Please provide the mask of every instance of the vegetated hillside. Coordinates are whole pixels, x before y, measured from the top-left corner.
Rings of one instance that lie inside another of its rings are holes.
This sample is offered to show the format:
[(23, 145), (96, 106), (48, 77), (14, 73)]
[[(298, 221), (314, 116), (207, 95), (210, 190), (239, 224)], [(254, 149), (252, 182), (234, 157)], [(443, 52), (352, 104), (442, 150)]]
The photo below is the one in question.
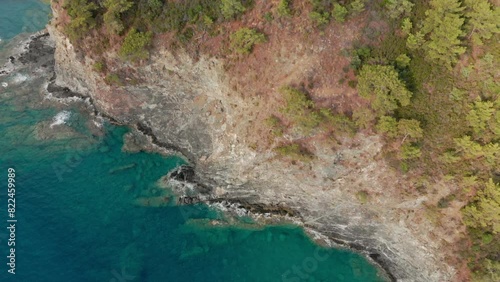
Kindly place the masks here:
[[(500, 279), (500, 90), (498, 69), (500, 53), (500, 14), (497, 4), (484, 0), (442, 0), (420, 1), (398, 0), (373, 1), (353, 0), (277, 0), (273, 1), (215, 0), (168, 1), (164, 0), (53, 0), (53, 4), (66, 10), (58, 23), (76, 47), (96, 60), (95, 70), (102, 73), (109, 85), (135, 83), (133, 73), (120, 66), (145, 64), (156, 48), (186, 49), (193, 58), (206, 54), (225, 60), (227, 71), (233, 75), (232, 82), (235, 93), (256, 98), (255, 110), (248, 118), (254, 125), (251, 132), (245, 132), (247, 142), (256, 151), (274, 150), (279, 156), (292, 162), (307, 162), (315, 158), (314, 144), (335, 147), (344, 145), (358, 131), (385, 136), (384, 157), (415, 184), (404, 193), (429, 195), (428, 216), (448, 236), (449, 248), (453, 253), (450, 258), (457, 265), (466, 263), (476, 281), (496, 281)], [(104, 55), (114, 50), (118, 58)], [(463, 267), (461, 274), (467, 277), (469, 272)]]

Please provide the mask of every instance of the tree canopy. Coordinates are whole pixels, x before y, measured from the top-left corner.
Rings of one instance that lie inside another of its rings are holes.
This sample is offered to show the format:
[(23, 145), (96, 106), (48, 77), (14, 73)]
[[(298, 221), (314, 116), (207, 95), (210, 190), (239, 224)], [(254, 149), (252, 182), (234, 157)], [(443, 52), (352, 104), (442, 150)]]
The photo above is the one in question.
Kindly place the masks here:
[(468, 24), (471, 30), (471, 35), (473, 42), (479, 45), (482, 45), (484, 40), (490, 39), (493, 35), (493, 34), (500, 33), (500, 10), (497, 6), (493, 8), (491, 4), (486, 0), (464, 0), (465, 7), (466, 5), (465, 15), (468, 20)]
[(359, 74), (358, 85), (357, 84), (358, 91), (361, 96), (372, 100), (371, 107), (380, 115), (393, 113), (399, 106), (405, 106), (409, 104), (412, 94), (406, 87), (404, 83), (399, 78), (398, 73), (393, 66), (371, 65), (364, 65)]
[(426, 18), (425, 18), (421, 32), (428, 36), (428, 40), (424, 43), (424, 48), (427, 53), (427, 60), (435, 61), (449, 68), (458, 61), (458, 56), (464, 53), (466, 48), (461, 45), (461, 39), (464, 35), (463, 27), (465, 20), (462, 16), (464, 8), (461, 5), (460, 1), (456, 0), (431, 0), (430, 5), (432, 7), (425, 12)]
[(475, 203), (464, 208), (464, 220), (467, 226), (474, 228), (485, 228), (494, 234), (500, 233), (500, 185), (494, 183), (491, 178), (484, 186), (483, 190), (479, 192)]
[(121, 14), (125, 12), (131, 8), (134, 4), (134, 2), (126, 0), (106, 0), (102, 3), (107, 10), (104, 14), (103, 18), (105, 26), (108, 31), (113, 34), (118, 34), (122, 32), (124, 28), (121, 18)]
[(65, 2), (64, 7), (71, 19), (70, 23), (66, 26), (65, 30), (71, 40), (75, 40), (80, 38), (84, 35), (89, 31), (95, 27), (96, 23), (94, 16), (94, 12), (99, 8), (95, 3), (84, 0), (74, 0)]

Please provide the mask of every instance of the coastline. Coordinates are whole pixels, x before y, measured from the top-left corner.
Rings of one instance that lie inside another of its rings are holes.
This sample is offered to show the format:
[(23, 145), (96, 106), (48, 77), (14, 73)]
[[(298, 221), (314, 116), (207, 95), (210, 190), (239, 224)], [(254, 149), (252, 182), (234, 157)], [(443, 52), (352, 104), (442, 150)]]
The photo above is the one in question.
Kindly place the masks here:
[[(103, 106), (91, 93), (82, 94), (77, 91), (79, 86), (74, 93), (70, 82), (62, 86), (57, 85), (57, 78), (61, 83), (60, 77), (53, 77), (52, 82), (48, 84), (48, 91), (58, 98), (67, 98), (76, 97), (80, 99), (88, 99), (93, 109), (94, 114), (104, 117), (115, 123), (130, 126), (140, 140), (148, 140), (151, 144), (146, 144), (145, 149), (169, 153), (176, 152), (184, 157), (193, 167), (190, 179), (184, 178), (184, 182), (191, 186), (196, 185), (199, 190), (194, 197), (187, 194), (186, 185), (179, 185), (176, 190), (180, 198), (188, 201), (179, 204), (188, 204), (200, 201), (211, 204), (227, 202), (227, 212), (233, 212), (231, 206), (237, 209), (245, 209), (248, 213), (258, 217), (273, 213), (276, 220), (295, 220), (310, 234), (320, 234), (338, 246), (343, 246), (362, 254), (382, 269), (392, 281), (425, 281), (418, 278), (404, 277), (404, 273), (393, 272), (399, 268), (396, 262), (391, 261), (392, 258), (383, 252), (379, 253), (373, 246), (368, 246), (358, 243), (359, 239), (355, 237), (350, 239), (343, 234), (323, 229), (311, 222), (310, 215), (303, 215), (298, 208), (284, 202), (274, 203), (268, 199), (261, 199), (262, 195), (255, 195), (255, 192), (248, 193), (249, 190), (258, 191), (254, 183), (243, 182), (233, 186), (232, 179), (224, 179), (221, 183), (221, 174), (216, 173), (211, 178), (212, 169), (205, 170), (210, 163), (203, 158), (205, 153), (192, 153), (184, 146), (170, 145), (175, 143), (165, 142), (162, 137), (155, 134), (155, 129), (146, 123), (142, 123), (137, 121), (117, 118), (116, 113), (110, 113), (102, 110)], [(242, 194), (228, 191), (232, 187), (243, 187), (247, 191)], [(230, 184), (223, 188), (223, 192), (218, 191), (225, 184)], [(178, 184), (183, 183), (177, 177)], [(47, 32), (41, 36), (47, 36)], [(439, 281), (430, 279), (429, 281)]]

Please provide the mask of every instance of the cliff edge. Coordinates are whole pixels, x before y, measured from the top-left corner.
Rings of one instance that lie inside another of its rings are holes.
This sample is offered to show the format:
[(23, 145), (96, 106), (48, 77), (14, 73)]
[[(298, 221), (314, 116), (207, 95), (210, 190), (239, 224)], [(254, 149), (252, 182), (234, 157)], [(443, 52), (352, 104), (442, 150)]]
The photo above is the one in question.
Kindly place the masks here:
[[(216, 199), (265, 207), (279, 207), (290, 211), (288, 215), (308, 229), (316, 231), (335, 241), (344, 243), (368, 255), (384, 266), (396, 281), (452, 281), (456, 271), (446, 262), (441, 250), (443, 243), (432, 236), (433, 225), (423, 217), (425, 196), (418, 198), (403, 193), (407, 181), (380, 157), (382, 142), (377, 135), (358, 133), (340, 146), (331, 147), (319, 142), (313, 145), (316, 157), (309, 162), (295, 162), (278, 157), (271, 148), (255, 148), (254, 141), (260, 138), (255, 119), (265, 100), (254, 96), (248, 97), (234, 84), (237, 74), (234, 68), (228, 68), (226, 59), (203, 54), (195, 58), (183, 49), (174, 51), (157, 44), (148, 61), (137, 64), (123, 62), (108, 66), (112, 71), (123, 73), (123, 83), (111, 84), (102, 73), (95, 70), (96, 60), (71, 43), (58, 24), (60, 20), (58, 11), (54, 8), (54, 18), (48, 28), (51, 37), (56, 44), (55, 59), (56, 84), (92, 98), (98, 112), (134, 129), (134, 139), (147, 141), (183, 155), (195, 169), (195, 181), (206, 185), (202, 199)], [(309, 52), (296, 51), (295, 66), (273, 70), (284, 77), (299, 77), (318, 61), (310, 60), (321, 49)], [(110, 61), (119, 62), (116, 52), (111, 49), (102, 54)], [(257, 76), (253, 80), (261, 85), (264, 78)], [(366, 191), (370, 200), (360, 199)]]

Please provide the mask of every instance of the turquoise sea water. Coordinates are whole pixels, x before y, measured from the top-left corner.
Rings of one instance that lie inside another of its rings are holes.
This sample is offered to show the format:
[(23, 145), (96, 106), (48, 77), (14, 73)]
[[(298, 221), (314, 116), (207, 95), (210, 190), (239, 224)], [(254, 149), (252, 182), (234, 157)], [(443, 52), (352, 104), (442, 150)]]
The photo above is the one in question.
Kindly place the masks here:
[[(124, 153), (121, 149), (126, 128), (104, 124), (104, 135), (96, 136), (89, 129), (91, 120), (80, 101), (66, 105), (42, 103), (40, 92), (43, 81), (21, 71), (0, 79), (10, 85), (5, 88), (0, 86), (0, 281), (64, 282), (69, 281), (159, 281), (355, 281), (366, 282), (383, 280), (377, 275), (377, 269), (361, 256), (347, 250), (322, 248), (312, 243), (300, 228), (292, 226), (274, 226), (262, 227), (250, 225), (214, 226), (211, 220), (224, 220), (223, 215), (204, 206), (178, 207), (168, 204), (168, 191), (155, 184), (160, 177), (183, 162), (180, 158), (144, 153)], [(5, 42), (24, 31), (32, 32), (43, 27), (47, 19), (48, 7), (34, 0), (0, 0), (0, 36)], [(7, 204), (7, 177), (9, 168), (15, 168), (16, 200), (16, 275), (8, 274), (9, 238)], [(53, 124), (58, 118), (66, 117), (65, 124)], [(0, 66), (7, 59), (0, 56)]]

